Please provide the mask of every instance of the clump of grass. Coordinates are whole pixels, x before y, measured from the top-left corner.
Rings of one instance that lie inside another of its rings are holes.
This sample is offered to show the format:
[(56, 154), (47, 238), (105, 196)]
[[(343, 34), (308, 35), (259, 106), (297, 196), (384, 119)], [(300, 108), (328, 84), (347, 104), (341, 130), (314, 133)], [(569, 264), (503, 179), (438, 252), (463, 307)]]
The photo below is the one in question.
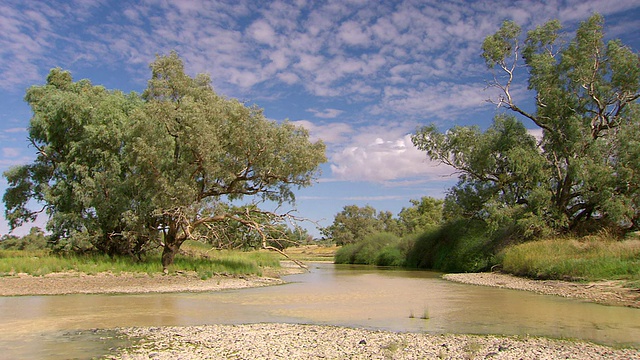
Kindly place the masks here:
[(429, 311), (428, 308), (424, 307), (426, 308), (424, 309), (421, 317), (420, 318), (424, 320), (430, 319)]
[(640, 240), (634, 239), (620, 241), (605, 237), (588, 237), (586, 238), (558, 238), (525, 243), (505, 249), (500, 255), (504, 270), (517, 275), (543, 279), (562, 279), (594, 281), (604, 279), (617, 279), (630, 280), (635, 283), (640, 282)]
[[(419, 318), (423, 320), (426, 320), (430, 319), (429, 311), (427, 307), (426, 306), (423, 310), (423, 311)], [(409, 318), (413, 319), (417, 317), (416, 316), (413, 311), (414, 310), (410, 310)]]

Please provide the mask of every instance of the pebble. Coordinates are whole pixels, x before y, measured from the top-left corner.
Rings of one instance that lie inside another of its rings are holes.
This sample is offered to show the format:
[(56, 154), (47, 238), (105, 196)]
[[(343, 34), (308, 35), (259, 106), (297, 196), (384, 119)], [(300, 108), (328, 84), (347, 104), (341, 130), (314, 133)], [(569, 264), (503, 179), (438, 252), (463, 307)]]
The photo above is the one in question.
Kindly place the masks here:
[(119, 351), (109, 359), (250, 359), (474, 359), (640, 359), (640, 349), (616, 349), (586, 342), (558, 340), (543, 338), (510, 336), (400, 333), (318, 325), (284, 324), (245, 324), (241, 325), (213, 325), (182, 327), (144, 328), (120, 328), (119, 332), (133, 339), (139, 339), (136, 345)]

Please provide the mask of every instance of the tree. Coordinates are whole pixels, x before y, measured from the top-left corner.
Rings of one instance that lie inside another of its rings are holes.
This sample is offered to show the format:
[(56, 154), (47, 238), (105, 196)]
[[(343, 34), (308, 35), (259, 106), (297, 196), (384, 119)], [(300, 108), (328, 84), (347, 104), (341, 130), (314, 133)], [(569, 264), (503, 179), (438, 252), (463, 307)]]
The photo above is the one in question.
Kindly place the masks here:
[(39, 250), (46, 249), (47, 241), (44, 232), (40, 228), (36, 227), (32, 227), (29, 233), (21, 238), (17, 236), (7, 234), (0, 237), (0, 249), (32, 250)]
[(385, 232), (397, 233), (399, 231), (397, 220), (393, 218), (391, 213), (383, 211), (379, 212), (371, 206), (359, 207), (356, 205), (349, 205), (344, 207), (342, 211), (335, 216), (333, 224), (321, 230), (324, 236), (331, 239), (338, 245), (344, 245), (358, 242), (362, 240), (368, 235), (376, 233)]
[(259, 233), (266, 247), (265, 224), (282, 221), (283, 215), (263, 211), (254, 206), (234, 212), (218, 213), (209, 211), (213, 203), (223, 200), (242, 200), (246, 195), (281, 204), (294, 201), (293, 188), (309, 186), (318, 172), (319, 164), (326, 161), (323, 142), (310, 143), (307, 130), (287, 122), (281, 124), (265, 119), (261, 109), (247, 106), (237, 100), (224, 98), (213, 91), (209, 77), (201, 74), (193, 78), (185, 74), (182, 62), (174, 51), (169, 56), (158, 56), (151, 66), (152, 76), (143, 95), (144, 107), (134, 118), (133, 131), (135, 140), (129, 149), (138, 174), (143, 174), (143, 184), (153, 208), (153, 215), (163, 236), (162, 264), (165, 268), (171, 264), (182, 243), (193, 236), (195, 231), (212, 223), (232, 219)]
[(441, 223), (442, 219), (443, 200), (441, 200), (425, 196), (419, 200), (411, 199), (410, 201), (412, 205), (411, 207), (404, 208), (399, 212), (398, 217), (399, 223), (402, 230), (402, 234), (412, 234), (422, 232), (426, 230), (430, 227)]
[[(542, 130), (543, 136), (536, 153), (533, 138), (528, 137), (519, 121), (499, 115), (491, 128), (484, 134), (473, 128), (456, 128), (443, 135), (432, 126), (420, 129), (413, 137), (414, 143), (431, 157), (453, 166), (461, 173), (461, 181), (450, 192), (450, 204), (481, 217), (489, 214), (514, 215), (527, 220), (530, 225), (543, 223), (553, 229), (563, 231), (577, 230), (596, 224), (625, 229), (638, 229), (640, 212), (640, 169), (637, 158), (629, 154), (638, 154), (640, 144), (636, 141), (640, 126), (638, 99), (640, 95), (640, 57), (617, 40), (603, 42), (603, 18), (595, 15), (579, 25), (575, 37), (565, 45), (560, 40), (560, 22), (551, 21), (529, 32), (524, 42), (520, 41), (521, 28), (516, 24), (507, 20), (497, 33), (486, 38), (483, 44), (483, 55), (489, 68), (499, 70), (491, 84), (502, 91), (497, 104), (530, 121)], [(529, 89), (535, 92), (535, 111), (531, 112), (516, 103), (511, 91), (523, 59), (529, 74)]]
[[(426, 151), (429, 157), (453, 167), (460, 173), (459, 182), (448, 192), (444, 203), (443, 216), (448, 220), (459, 218), (473, 218), (485, 220), (500, 227), (505, 219), (521, 220), (525, 210), (522, 206), (525, 202), (530, 203), (527, 212), (536, 211), (539, 201), (534, 200), (540, 196), (539, 192), (545, 181), (544, 159), (537, 147), (536, 139), (528, 133), (524, 125), (512, 116), (499, 115), (485, 132), (480, 132), (479, 127), (454, 127), (445, 134), (439, 133), (435, 126), (423, 127), (413, 138), (414, 144), (420, 149)], [(531, 228), (530, 231), (537, 232), (539, 228)]]
[[(29, 128), (29, 140), (37, 150), (37, 157), (33, 163), (12, 168), (3, 174), (10, 184), (3, 198), (6, 209), (5, 214), (12, 229), (27, 221), (33, 221), (38, 213), (44, 211), (49, 217), (47, 227), (51, 232), (54, 246), (84, 249), (92, 246), (108, 254), (138, 252), (140, 243), (124, 234), (136, 210), (137, 199), (132, 193), (135, 189), (129, 168), (125, 162), (124, 145), (128, 140), (131, 113), (143, 103), (136, 94), (126, 95), (118, 91), (109, 91), (86, 80), (73, 82), (70, 73), (59, 69), (52, 69), (44, 86), (30, 86), (25, 97), (33, 112)], [(44, 206), (41, 210), (31, 210), (28, 206), (31, 199)]]
[(326, 161), (322, 142), (310, 143), (307, 131), (286, 122), (280, 124), (266, 119), (261, 110), (215, 94), (207, 75), (188, 76), (177, 53), (158, 57), (151, 65), (152, 76), (142, 96), (106, 90), (85, 80), (74, 83), (69, 72), (53, 69), (44, 86), (30, 88), (26, 97), (34, 113), (29, 130), (30, 138), (39, 153), (35, 163), (10, 169), (5, 175), (10, 184), (3, 198), (11, 228), (33, 219), (37, 213), (27, 208), (30, 199), (42, 203), (50, 219), (48, 225), (54, 239), (87, 239), (96, 249), (114, 254), (137, 252), (144, 245), (157, 238), (163, 245), (162, 264), (166, 270), (185, 239), (197, 239), (215, 223), (232, 220), (257, 233), (266, 247), (270, 229), (292, 216), (260, 210), (256, 204), (237, 208), (221, 206), (224, 202), (241, 200), (247, 196), (279, 204), (295, 201), (293, 189), (311, 185), (318, 172), (319, 163)]

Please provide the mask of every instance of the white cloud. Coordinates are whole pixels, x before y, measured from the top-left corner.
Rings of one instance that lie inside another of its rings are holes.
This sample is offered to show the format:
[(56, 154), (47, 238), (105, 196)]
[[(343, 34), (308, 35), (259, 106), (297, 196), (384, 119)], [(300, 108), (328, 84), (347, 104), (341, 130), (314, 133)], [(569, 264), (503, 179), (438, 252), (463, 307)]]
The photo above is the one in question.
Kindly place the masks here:
[(426, 180), (446, 176), (452, 173), (450, 168), (427, 160), (425, 153), (415, 148), (411, 142), (410, 135), (406, 135), (399, 137), (392, 137), (380, 134), (373, 141), (365, 142), (366, 138), (354, 139), (355, 142), (330, 156), (330, 166), (334, 177), (340, 180), (381, 182), (388, 182), (409, 177), (422, 177)]
[(353, 21), (347, 21), (341, 25), (338, 33), (338, 37), (348, 45), (367, 46), (370, 42), (370, 36), (364, 28), (359, 24)]
[(537, 129), (527, 129), (527, 133), (530, 135), (535, 137), (538, 142), (539, 142), (542, 140), (543, 136), (543, 129), (539, 128), (535, 128)]
[(248, 28), (248, 32), (252, 38), (261, 43), (272, 45), (276, 43), (277, 39), (277, 35), (273, 28), (264, 20), (257, 20)]
[(450, 119), (471, 110), (477, 110), (486, 105), (486, 101), (491, 93), (484, 91), (486, 85), (482, 84), (459, 84), (451, 82), (441, 82), (431, 86), (415, 87), (411, 88), (388, 86), (384, 89), (384, 97), (381, 103), (374, 107), (375, 113), (382, 113), (388, 111), (407, 114), (422, 114), (426, 117), (430, 117), (434, 116), (443, 119)]
[(10, 128), (4, 129), (4, 132), (7, 133), (15, 133), (26, 132), (27, 130), (27, 128), (22, 127), (19, 127), (15, 128)]
[(2, 156), (6, 158), (14, 158), (18, 157), (21, 153), (21, 149), (15, 148), (10, 148), (6, 147), (8, 148), (2, 148)]
[(292, 123), (304, 127), (309, 131), (311, 140), (315, 141), (319, 139), (328, 144), (335, 144), (344, 142), (349, 138), (349, 134), (353, 133), (354, 129), (351, 125), (344, 123), (337, 123), (319, 124), (306, 120), (292, 121)]
[(337, 117), (345, 111), (330, 108), (321, 110), (315, 109), (309, 108), (311, 109), (307, 109), (307, 111), (313, 113), (314, 116), (320, 118), (335, 118)]

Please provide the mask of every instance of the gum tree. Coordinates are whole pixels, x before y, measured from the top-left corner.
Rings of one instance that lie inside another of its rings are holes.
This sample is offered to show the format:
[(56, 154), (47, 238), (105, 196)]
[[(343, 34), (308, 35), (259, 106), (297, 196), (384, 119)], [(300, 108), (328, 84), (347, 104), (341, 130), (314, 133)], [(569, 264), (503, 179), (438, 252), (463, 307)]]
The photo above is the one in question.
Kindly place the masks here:
[(202, 75), (191, 77), (185, 74), (182, 61), (173, 51), (169, 56), (159, 56), (151, 65), (152, 76), (143, 95), (145, 102), (144, 109), (136, 114), (132, 131), (135, 139), (131, 144), (130, 153), (138, 173), (143, 174), (145, 192), (149, 194), (154, 217), (163, 236), (162, 264), (165, 268), (172, 263), (175, 255), (184, 241), (195, 236), (199, 229), (206, 229), (217, 222), (231, 219), (257, 232), (266, 248), (268, 232), (264, 225), (283, 221), (286, 215), (262, 211), (256, 206), (242, 207), (242, 211), (228, 212), (216, 212), (213, 205), (218, 202), (241, 200), (247, 196), (280, 204), (294, 201), (294, 189), (311, 185), (313, 179), (318, 173), (319, 164), (325, 161), (325, 148), (322, 142), (310, 143), (307, 131), (288, 122), (279, 124), (265, 118), (262, 110), (219, 95), (212, 89), (209, 77)]
[[(477, 194), (475, 208), (481, 212), (497, 207), (513, 211), (518, 206), (524, 206), (527, 216), (534, 217), (554, 229), (563, 231), (585, 229), (594, 224), (622, 229), (638, 229), (640, 212), (640, 169), (638, 161), (640, 123), (638, 99), (640, 95), (640, 59), (637, 54), (617, 40), (604, 41), (603, 18), (599, 15), (594, 15), (579, 26), (574, 38), (566, 43), (562, 41), (560, 22), (551, 21), (529, 32), (522, 42), (520, 26), (512, 22), (506, 21), (496, 34), (487, 37), (483, 44), (483, 55), (489, 68), (495, 71), (492, 85), (503, 93), (495, 102), (503, 108), (529, 121), (542, 130), (542, 139), (539, 145), (542, 161), (530, 151), (530, 145), (518, 146), (515, 142), (511, 152), (520, 149), (517, 154), (498, 151), (494, 156), (513, 162), (515, 167), (508, 171), (500, 171), (497, 178), (514, 175), (513, 185), (525, 190), (509, 200), (494, 202), (484, 200), (483, 194), (497, 182), (485, 172), (477, 172), (474, 166), (482, 163), (484, 158), (476, 159), (469, 156), (478, 150), (470, 145), (452, 152), (442, 145), (450, 143), (465, 130), (458, 129), (445, 135), (438, 134), (432, 126), (420, 129), (414, 137), (414, 143), (431, 157), (446, 162), (450, 158), (466, 160), (451, 163), (463, 176), (476, 182), (470, 190), (468, 181), (451, 190), (458, 194)], [(535, 108), (531, 111), (518, 102), (512, 91), (520, 75), (528, 76), (528, 87), (534, 94)], [(440, 142), (431, 140), (442, 135), (446, 141)], [(528, 73), (522, 72), (523, 64)], [(523, 144), (531, 143), (523, 138)]]
[[(227, 223), (239, 224), (258, 235), (264, 247), (269, 247), (269, 239), (293, 216), (261, 210), (256, 204), (261, 201), (279, 204), (295, 202), (294, 189), (311, 185), (319, 170), (319, 164), (326, 161), (323, 142), (310, 143), (307, 131), (288, 122), (278, 123), (266, 119), (262, 110), (216, 94), (207, 75), (187, 76), (179, 56), (173, 51), (169, 56), (158, 56), (151, 66), (152, 76), (144, 93), (127, 95), (95, 86), (85, 79), (74, 83), (70, 74), (59, 69), (52, 70), (45, 85), (31, 87), (25, 96), (33, 111), (29, 132), (30, 140), (39, 153), (34, 163), (13, 168), (5, 173), (9, 186), (3, 198), (11, 228), (33, 219), (41, 211), (47, 211), (53, 241), (73, 245), (86, 244), (109, 254), (139, 254), (145, 245), (159, 240), (163, 247), (162, 264), (165, 269), (170, 265), (184, 241), (214, 234)], [(248, 197), (255, 200), (244, 207), (225, 205)], [(32, 201), (42, 204), (44, 209), (30, 210)]]
[[(135, 178), (131, 177), (130, 168), (125, 159), (124, 146), (129, 139), (130, 115), (143, 104), (136, 94), (126, 95), (118, 91), (110, 91), (87, 80), (73, 81), (70, 73), (59, 69), (52, 69), (44, 86), (30, 86), (25, 97), (33, 112), (29, 128), (29, 140), (38, 153), (33, 163), (11, 168), (5, 173), (9, 186), (3, 198), (6, 208), (5, 214), (12, 229), (28, 221), (32, 221), (42, 211), (50, 218), (47, 225), (53, 243), (60, 248), (83, 250), (92, 247), (109, 254), (129, 254), (139, 252), (144, 244), (142, 233), (131, 236), (131, 224), (137, 221), (141, 200), (135, 193)], [(30, 207), (35, 201), (43, 207)]]
[(333, 223), (329, 226), (322, 229), (323, 236), (333, 241), (338, 245), (344, 245), (356, 243), (362, 240), (368, 235), (382, 232), (399, 233), (399, 226), (397, 221), (389, 211), (382, 211), (378, 212), (376, 209), (369, 205), (362, 207), (355, 205), (346, 205), (342, 211), (335, 215)]

